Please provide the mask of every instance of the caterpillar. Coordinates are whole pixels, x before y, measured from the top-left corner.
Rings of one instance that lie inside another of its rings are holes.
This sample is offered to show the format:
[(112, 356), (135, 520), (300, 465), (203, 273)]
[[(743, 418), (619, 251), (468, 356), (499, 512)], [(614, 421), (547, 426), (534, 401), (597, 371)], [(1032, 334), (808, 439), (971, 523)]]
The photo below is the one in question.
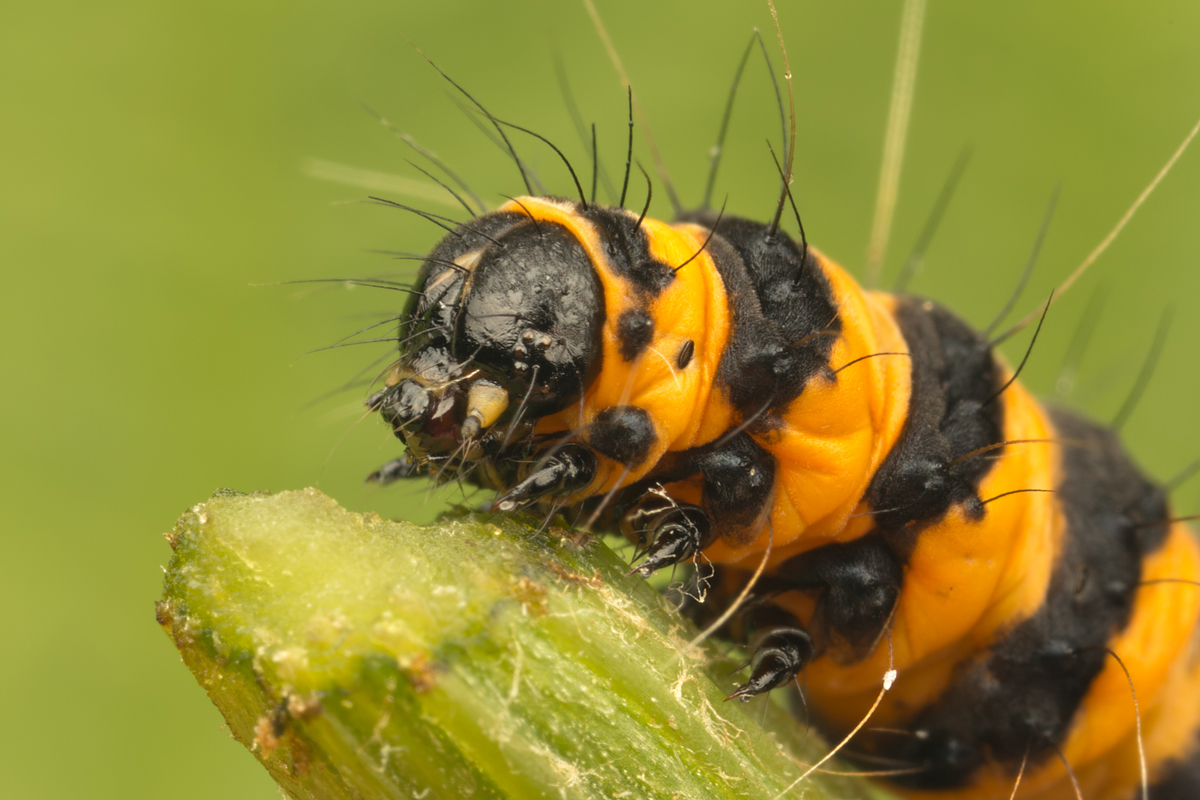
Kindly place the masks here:
[[(1004, 798), (1015, 790), (1043, 797), (1131, 798), (1146, 780), (1152, 800), (1197, 797), (1200, 670), (1193, 653), (1200, 610), (1200, 553), (1159, 487), (1141, 475), (1110, 431), (1035, 400), (982, 336), (935, 302), (866, 290), (825, 254), (784, 232), (778, 218), (763, 223), (704, 208), (664, 223), (636, 210), (598, 204), (580, 189), (578, 200), (524, 194), (453, 228), (424, 259), (399, 329), (400, 358), (368, 402), (406, 444), (407, 453), (372, 476), (383, 483), (421, 470), (497, 489), (496, 507), (565, 510), (599, 528), (619, 529), (641, 545), (643, 575), (701, 556), (716, 566), (706, 606), (734, 605), (759, 568), (757, 596), (739, 623), (757, 631), (748, 679), (733, 696), (746, 697), (788, 685), (802, 673), (813, 718), (836, 741), (869, 717), (872, 727), (855, 737), (853, 754), (865, 763), (899, 765), (894, 782), (913, 796)], [(878, 693), (881, 675), (896, 675), (887, 693)]]

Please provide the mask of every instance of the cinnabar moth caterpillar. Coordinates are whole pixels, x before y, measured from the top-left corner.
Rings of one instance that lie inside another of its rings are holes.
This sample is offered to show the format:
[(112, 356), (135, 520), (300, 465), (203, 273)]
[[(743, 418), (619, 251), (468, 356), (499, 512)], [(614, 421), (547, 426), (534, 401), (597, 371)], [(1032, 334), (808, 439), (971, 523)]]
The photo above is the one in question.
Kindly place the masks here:
[[(1102, 798), (1133, 798), (1142, 782), (1143, 753), (1153, 800), (1200, 796), (1200, 664), (1193, 654), (1200, 607), (1200, 549), (1171, 512), (1164, 491), (1138, 471), (1110, 431), (1035, 400), (982, 335), (931, 301), (865, 290), (833, 261), (779, 227), (704, 208), (665, 224), (638, 210), (596, 203), (580, 186), (578, 200), (525, 194), (458, 224), (424, 260), (398, 334), (401, 356), (369, 403), (405, 442), (409, 454), (375, 474), (381, 482), (421, 470), (495, 488), (500, 510), (536, 505), (627, 534), (644, 547), (644, 574), (703, 555), (718, 567), (708, 605), (718, 613), (739, 594), (761, 561), (758, 599), (730, 629), (753, 631), (756, 650), (742, 697), (785, 686), (803, 671), (814, 719), (836, 741), (870, 717), (851, 750), (862, 762), (899, 765), (895, 782), (917, 797), (1008, 798), (1018, 774), (1028, 796)], [(500, 139), (521, 130), (479, 109)], [(893, 669), (897, 679), (878, 703), (880, 677)]]

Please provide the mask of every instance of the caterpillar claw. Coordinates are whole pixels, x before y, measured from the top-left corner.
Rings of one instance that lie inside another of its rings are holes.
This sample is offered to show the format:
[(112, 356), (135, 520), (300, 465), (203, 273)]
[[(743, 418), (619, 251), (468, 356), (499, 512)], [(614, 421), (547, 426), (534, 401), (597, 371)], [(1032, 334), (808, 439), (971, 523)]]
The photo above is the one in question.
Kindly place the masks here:
[(696, 506), (678, 505), (660, 517), (656, 523), (653, 543), (647, 550), (644, 561), (632, 570), (630, 574), (638, 573), (647, 578), (657, 570), (688, 560), (705, 548), (713, 538), (711, 523), (703, 510)]
[(511, 489), (497, 497), (493, 503), (493, 510), (506, 512), (529, 506), (543, 497), (554, 495), (568, 496), (583, 490), (593, 481), (597, 468), (596, 456), (585, 446), (570, 442), (551, 455), (543, 459), (539, 466)]
[(737, 698), (747, 701), (754, 696), (765, 693), (791, 682), (815, 656), (815, 648), (811, 635), (801, 628), (783, 628), (770, 632), (759, 645), (751, 661), (751, 675), (749, 680), (724, 699), (728, 701)]
[(385, 486), (414, 474), (418, 466), (417, 461), (407, 453), (386, 463), (366, 477), (365, 482)]

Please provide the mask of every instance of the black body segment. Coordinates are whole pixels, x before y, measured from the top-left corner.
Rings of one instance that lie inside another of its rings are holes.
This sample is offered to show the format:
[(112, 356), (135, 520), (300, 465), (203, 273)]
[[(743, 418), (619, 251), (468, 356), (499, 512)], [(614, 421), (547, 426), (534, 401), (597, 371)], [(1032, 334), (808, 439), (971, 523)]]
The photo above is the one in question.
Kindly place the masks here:
[[(722, 278), (737, 287), (740, 294), (748, 282), (757, 300), (758, 315), (742, 314), (751, 330), (744, 333), (731, 348), (728, 368), (723, 362), (723, 382), (730, 387), (732, 401), (747, 414), (761, 410), (766, 390), (770, 409), (785, 409), (814, 375), (828, 370), (829, 355), (841, 325), (829, 285), (814, 256), (802, 250), (788, 234), (761, 223), (737, 217), (715, 217), (708, 211), (688, 220), (715, 227), (716, 236), (727, 248), (710, 246)], [(764, 424), (770, 424), (770, 417), (764, 414)]]
[(650, 254), (649, 241), (644, 229), (636, 224), (636, 220), (623, 211), (593, 204), (578, 213), (597, 227), (603, 239), (605, 254), (613, 271), (631, 282), (637, 290), (649, 298), (655, 297), (672, 282), (673, 276), (671, 268), (657, 260)]
[[(899, 551), (913, 546), (915, 531), (942, 518), (954, 504), (966, 503), (970, 516), (978, 517), (982, 512), (979, 484), (994, 462), (992, 458), (968, 458), (958, 463), (952, 462), (1003, 440), (1003, 406), (991, 401), (999, 387), (997, 366), (985, 339), (935, 303), (915, 298), (899, 298), (895, 317), (910, 348), (912, 365), (911, 396), (903, 434), (876, 472), (868, 492), (876, 524), (890, 536)], [(993, 458), (1003, 452), (999, 448), (985, 453)]]

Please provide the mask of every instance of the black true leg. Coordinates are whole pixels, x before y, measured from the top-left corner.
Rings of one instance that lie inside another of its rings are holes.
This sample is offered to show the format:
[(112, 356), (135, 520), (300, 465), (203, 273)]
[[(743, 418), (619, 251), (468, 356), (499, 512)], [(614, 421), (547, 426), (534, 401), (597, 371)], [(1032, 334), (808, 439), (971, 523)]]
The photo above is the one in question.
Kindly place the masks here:
[(703, 510), (697, 506), (678, 503), (659, 491), (653, 490), (644, 495), (624, 516), (621, 525), (622, 531), (628, 536), (636, 536), (639, 545), (650, 541), (644, 561), (631, 572), (647, 577), (659, 569), (687, 560), (707, 547), (714, 539), (711, 522)]
[(588, 447), (577, 443), (566, 443), (551, 453), (540, 458), (534, 470), (511, 489), (496, 498), (494, 508), (503, 511), (510, 511), (527, 506), (548, 495), (568, 496), (581, 491), (591, 484), (597, 469), (597, 457)]
[(807, 631), (799, 627), (785, 627), (770, 631), (759, 644), (750, 662), (751, 672), (749, 680), (730, 695), (727, 699), (740, 698), (744, 701), (756, 695), (771, 691), (792, 681), (814, 658), (816, 650), (813, 640)]
[(777, 593), (794, 590), (820, 592), (810, 625), (821, 651), (836, 645), (847, 647), (852, 658), (864, 657), (872, 651), (887, 628), (903, 583), (903, 568), (881, 534), (875, 532), (845, 544), (829, 544), (795, 556), (782, 564), (761, 582), (765, 591)]
[(886, 630), (902, 585), (903, 569), (882, 536), (876, 533), (845, 544), (831, 544), (798, 555), (782, 564), (760, 583), (767, 595), (796, 590), (820, 592), (810, 625), (817, 636), (796, 624), (772, 628), (758, 645), (750, 663), (750, 679), (729, 696), (745, 699), (785, 685), (835, 642), (849, 648), (852, 655), (860, 657), (868, 654)]
[(404, 478), (408, 477), (414, 473), (416, 465), (415, 461), (407, 454), (388, 462), (369, 475), (365, 480), (369, 483), (376, 483), (380, 485), (387, 485)]
[(622, 529), (631, 539), (636, 535), (639, 546), (651, 541), (646, 560), (636, 571), (647, 576), (657, 570), (686, 560), (707, 547), (719, 536), (725, 540), (745, 544), (767, 523), (775, 480), (775, 459), (745, 434), (740, 434), (714, 447), (701, 447), (677, 455), (668, 468), (657, 475), (657, 479), (667, 483), (697, 476), (703, 477), (703, 507), (679, 503), (668, 497), (660, 484), (650, 488), (638, 498), (624, 518)]

